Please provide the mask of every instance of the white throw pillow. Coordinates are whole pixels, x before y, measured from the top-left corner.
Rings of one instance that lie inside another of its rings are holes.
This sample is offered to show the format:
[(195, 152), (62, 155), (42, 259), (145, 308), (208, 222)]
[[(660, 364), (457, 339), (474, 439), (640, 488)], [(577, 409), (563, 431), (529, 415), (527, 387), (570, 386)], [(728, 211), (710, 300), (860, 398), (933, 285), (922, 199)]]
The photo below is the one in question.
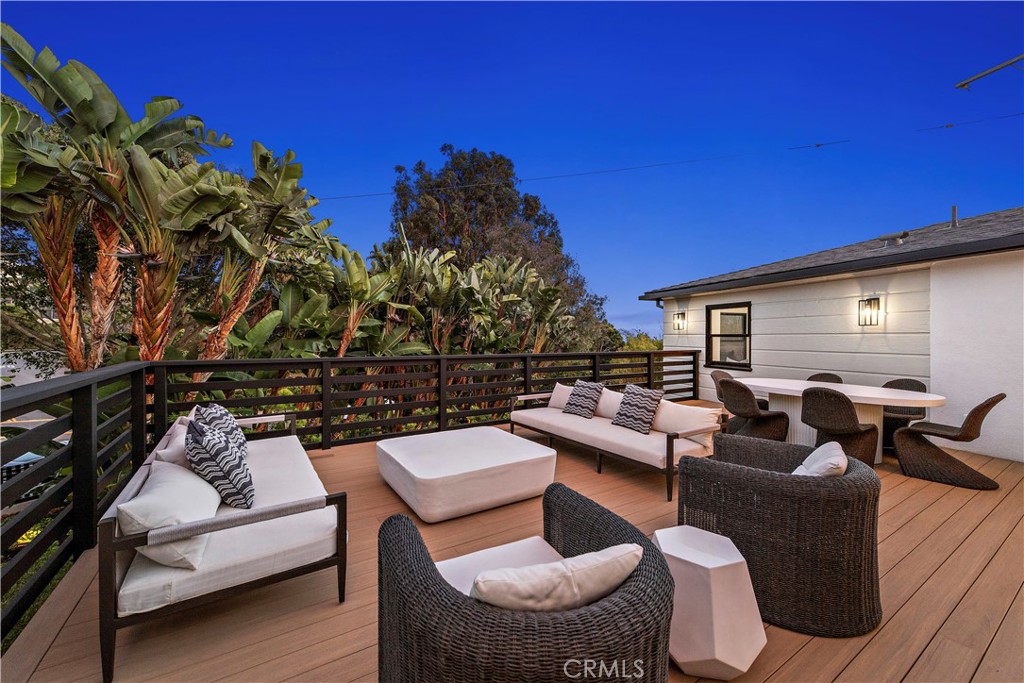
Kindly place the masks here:
[(642, 558), (643, 548), (636, 544), (622, 544), (599, 551), (565, 559), (561, 561), (518, 568), (500, 569), (481, 572), (474, 581), (470, 596), (501, 608), (531, 611), (557, 611), (577, 608), (589, 604), (615, 591), (634, 570)]
[(154, 459), (175, 464), (183, 467), (190, 468), (185, 451), (185, 436), (190, 417), (181, 416), (175, 421), (154, 450)]
[[(141, 533), (158, 528), (214, 517), (222, 499), (216, 489), (190, 470), (167, 462), (155, 461), (150, 464), (150, 473), (140, 492), (131, 500), (119, 505), (117, 509), (117, 519), (121, 532), (125, 534)], [(155, 562), (168, 566), (195, 569), (199, 566), (209, 538), (208, 533), (179, 541), (138, 547), (138, 551)]]
[(594, 414), (599, 417), (610, 419), (614, 418), (621, 404), (624, 395), (623, 393), (604, 388), (602, 392)]
[(842, 476), (846, 471), (848, 464), (848, 459), (838, 442), (827, 442), (813, 451), (792, 473), (798, 475), (828, 477)]
[(572, 391), (572, 387), (567, 386), (557, 382), (552, 390), (552, 394), (549, 400), (547, 407), (551, 408), (555, 408), (560, 410), (564, 408), (567, 401)]
[[(711, 428), (720, 422), (721, 408), (706, 408), (674, 403), (662, 399), (655, 416), (652, 425), (652, 430), (665, 433), (686, 431), (702, 427)], [(713, 433), (709, 432), (686, 438), (703, 446), (708, 449), (712, 448)]]

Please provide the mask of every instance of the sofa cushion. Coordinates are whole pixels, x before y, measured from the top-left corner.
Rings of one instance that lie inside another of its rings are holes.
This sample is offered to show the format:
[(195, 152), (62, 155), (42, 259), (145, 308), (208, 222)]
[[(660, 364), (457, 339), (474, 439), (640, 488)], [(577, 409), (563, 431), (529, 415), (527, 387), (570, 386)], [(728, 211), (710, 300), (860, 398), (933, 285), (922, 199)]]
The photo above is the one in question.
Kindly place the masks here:
[(194, 472), (211, 484), (219, 493), (226, 504), (240, 508), (252, 508), (254, 496), (254, 486), (252, 476), (246, 461), (245, 454), (238, 449), (227, 434), (196, 419), (188, 422), (185, 442), (186, 454)]
[(459, 592), (470, 596), (474, 581), (481, 572), (510, 567), (522, 567), (535, 564), (557, 562), (564, 558), (539, 535), (474, 552), (434, 563), (442, 577)]
[[(211, 533), (201, 564), (195, 571), (158, 565), (145, 557), (136, 556), (127, 572), (118, 597), (118, 616), (149, 611), (204, 594), (281, 572), (329, 557), (336, 552), (337, 513), (334, 505), (326, 508)], [(255, 487), (254, 509), (323, 495), (327, 493), (296, 436), (288, 436), (250, 442), (248, 460)], [(242, 510), (221, 504), (215, 516), (239, 514)]]
[(665, 391), (644, 388), (634, 385), (627, 385), (619, 407), (612, 420), (613, 425), (624, 427), (643, 434), (649, 434), (655, 414)]
[(154, 449), (153, 456), (155, 460), (172, 463), (187, 468), (191, 468), (185, 452), (185, 439), (189, 417), (181, 416), (175, 420), (164, 436)]
[(577, 380), (562, 412), (586, 418), (592, 418), (599, 402), (603, 388), (602, 383), (589, 382)]
[(803, 462), (792, 472), (796, 475), (830, 477), (842, 476), (846, 471), (848, 464), (848, 459), (840, 444), (834, 441), (826, 443), (812, 451)]
[[(718, 424), (722, 410), (718, 408), (707, 408), (673, 403), (668, 401), (662, 400), (655, 415), (652, 427), (655, 431), (666, 433), (685, 431), (702, 427), (712, 428)], [(712, 447), (713, 431), (685, 438), (702, 445), (710, 451)]]
[(471, 596), (487, 603), (507, 609), (534, 611), (557, 611), (579, 608), (609, 595), (632, 573), (641, 560), (643, 551), (641, 546), (631, 543), (618, 545), (598, 551), (568, 558), (555, 562), (511, 568), (495, 569), (481, 572), (474, 581)]
[(565, 407), (567, 401), (572, 391), (572, 387), (567, 386), (557, 382), (552, 390), (552, 394), (548, 402), (547, 407), (552, 408), (556, 408), (560, 410)]
[(232, 445), (245, 457), (248, 452), (248, 446), (243, 432), (236, 419), (223, 407), (217, 404), (197, 405), (193, 410), (193, 418), (206, 425), (217, 429), (225, 434)]
[(623, 398), (623, 393), (604, 388), (597, 406), (593, 415), (609, 419), (614, 418)]
[[(149, 476), (137, 496), (117, 506), (118, 526), (123, 534), (143, 533), (157, 528), (212, 518), (220, 505), (220, 494), (208, 483), (188, 469), (163, 461), (151, 462)], [(199, 567), (209, 540), (209, 533), (177, 541), (139, 547), (138, 552), (151, 559), (153, 563), (192, 571)]]

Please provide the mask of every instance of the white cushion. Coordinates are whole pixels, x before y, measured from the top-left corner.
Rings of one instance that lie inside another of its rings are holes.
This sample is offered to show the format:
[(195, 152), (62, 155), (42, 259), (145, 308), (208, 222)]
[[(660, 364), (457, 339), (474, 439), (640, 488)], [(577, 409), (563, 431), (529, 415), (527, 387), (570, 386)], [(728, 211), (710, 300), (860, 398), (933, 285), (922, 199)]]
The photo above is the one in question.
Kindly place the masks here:
[(552, 394), (548, 402), (548, 407), (552, 408), (556, 408), (560, 410), (564, 408), (567, 400), (571, 393), (572, 388), (557, 382), (552, 390)]
[[(192, 471), (167, 462), (155, 461), (151, 465), (148, 479), (136, 497), (118, 506), (117, 517), (119, 527), (123, 534), (143, 533), (156, 528), (190, 522), (213, 517), (220, 504), (220, 496), (214, 488)], [(197, 569), (202, 559), (210, 537), (206, 534), (172, 542), (140, 547), (137, 551), (157, 563), (171, 567)]]
[(604, 388), (595, 411), (595, 416), (612, 419), (618, 410), (623, 398), (623, 393)]
[(829, 477), (842, 476), (847, 469), (848, 461), (847, 457), (839, 443), (835, 442), (827, 442), (813, 451), (792, 473), (797, 475)]
[(474, 581), (471, 596), (484, 602), (508, 609), (536, 611), (554, 611), (578, 608), (600, 599), (614, 591), (634, 570), (642, 558), (643, 548), (636, 544), (621, 544), (599, 551), (569, 558), (556, 562), (521, 567), (497, 569), (481, 572)]
[[(118, 616), (149, 611), (194, 597), (281, 572), (329, 557), (336, 552), (337, 511), (333, 505), (325, 508), (210, 533), (202, 564), (194, 571), (160, 565), (137, 555), (127, 573), (118, 596)], [(248, 460), (255, 486), (254, 508), (263, 507), (327, 494), (297, 437), (286, 436), (250, 442)], [(238, 514), (244, 511), (221, 504), (215, 516)]]
[(471, 594), (474, 581), (481, 572), (503, 568), (523, 567), (536, 564), (557, 562), (563, 559), (561, 555), (539, 535), (434, 563), (443, 578), (458, 591), (468, 596)]
[(164, 436), (154, 449), (153, 456), (155, 460), (172, 463), (187, 468), (191, 468), (185, 453), (185, 437), (190, 417), (181, 416), (175, 420)]
[[(721, 408), (705, 408), (674, 403), (662, 400), (656, 413), (652, 426), (652, 430), (665, 433), (685, 431), (702, 427), (712, 428), (720, 421)], [(709, 432), (692, 436), (687, 438), (702, 445), (708, 449), (712, 449), (713, 433)]]

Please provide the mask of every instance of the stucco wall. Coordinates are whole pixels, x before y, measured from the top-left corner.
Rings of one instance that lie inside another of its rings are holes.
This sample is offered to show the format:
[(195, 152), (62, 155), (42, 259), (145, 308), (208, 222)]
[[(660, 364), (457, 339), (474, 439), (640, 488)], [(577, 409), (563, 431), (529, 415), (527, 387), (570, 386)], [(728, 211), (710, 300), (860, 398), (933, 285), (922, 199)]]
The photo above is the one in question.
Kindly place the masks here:
[[(929, 360), (929, 274), (927, 268), (912, 270), (891, 269), (857, 277), (848, 276), (786, 285), (693, 296), (686, 300), (666, 300), (664, 307), (664, 339), (666, 349), (699, 348), (705, 361), (705, 305), (751, 301), (751, 351), (752, 371), (734, 371), (737, 377), (774, 377), (802, 379), (818, 371), (837, 372), (847, 383), (878, 385), (897, 377), (914, 377), (930, 385)], [(877, 327), (860, 327), (857, 321), (858, 301), (869, 296), (880, 296), (883, 314)], [(701, 398), (711, 400), (715, 398), (709, 370), (701, 362)], [(681, 333), (672, 329), (672, 314), (683, 309), (687, 311), (687, 330)]]
[(931, 281), (931, 369), (933, 390), (948, 397), (947, 405), (932, 410), (930, 420), (958, 425), (973, 406), (992, 395), (1003, 391), (1008, 397), (989, 414), (979, 440), (959, 447), (976, 452), (1014, 460), (1024, 460), (1024, 253), (1019, 252), (951, 260), (933, 264)]

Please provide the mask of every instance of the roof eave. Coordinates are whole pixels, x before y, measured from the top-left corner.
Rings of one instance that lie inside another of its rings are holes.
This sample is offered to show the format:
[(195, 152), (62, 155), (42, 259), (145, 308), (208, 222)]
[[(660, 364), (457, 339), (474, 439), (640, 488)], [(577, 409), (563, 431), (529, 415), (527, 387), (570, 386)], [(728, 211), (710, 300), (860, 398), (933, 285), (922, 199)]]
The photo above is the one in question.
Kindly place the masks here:
[(1009, 235), (965, 244), (949, 245), (914, 251), (855, 260), (761, 275), (738, 278), (689, 287), (675, 287), (649, 291), (640, 296), (639, 300), (655, 301), (661, 299), (731, 289), (740, 289), (807, 279), (817, 277), (870, 270), (887, 267), (979, 255), (1024, 248), (1024, 233)]

